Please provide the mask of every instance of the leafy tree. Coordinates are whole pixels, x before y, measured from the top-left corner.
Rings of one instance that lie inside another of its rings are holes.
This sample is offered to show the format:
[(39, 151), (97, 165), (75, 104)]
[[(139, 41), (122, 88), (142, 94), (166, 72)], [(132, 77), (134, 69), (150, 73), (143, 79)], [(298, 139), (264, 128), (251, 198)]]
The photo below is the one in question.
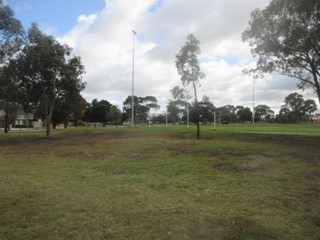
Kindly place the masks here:
[(200, 86), (199, 81), (205, 77), (205, 74), (201, 71), (199, 63), (197, 56), (201, 53), (200, 46), (199, 48), (200, 41), (196, 38), (195, 38), (193, 34), (189, 34), (186, 41), (184, 46), (182, 47), (180, 51), (176, 56), (176, 60), (175, 62), (177, 70), (183, 85), (186, 86), (192, 84), (194, 92), (196, 111), (197, 135), (197, 139), (200, 139), (199, 110), (198, 109), (197, 86)]
[(232, 105), (227, 105), (217, 108), (217, 112), (218, 122), (220, 122), (224, 124), (227, 124), (231, 122), (234, 123), (237, 121), (237, 117), (235, 113), (236, 109), (236, 107)]
[(14, 17), (14, 13), (9, 6), (5, 5), (1, 2), (0, 5), (0, 64), (7, 64), (10, 59), (19, 50), (23, 43), (24, 38), (24, 31), (21, 22)]
[(251, 122), (252, 118), (252, 113), (250, 109), (251, 108), (241, 106), (237, 106), (235, 110), (235, 113), (237, 117), (237, 121), (240, 123)]
[(96, 99), (94, 99), (91, 104), (88, 104), (85, 114), (85, 119), (90, 122), (100, 122), (104, 125), (105, 127), (108, 121), (108, 115), (111, 108), (112, 104), (106, 100), (103, 100), (99, 101)]
[(282, 106), (278, 116), (277, 115), (277, 120), (281, 122), (296, 123), (301, 122), (307, 114), (311, 114), (317, 110), (317, 107), (315, 101), (311, 99), (305, 101), (302, 95), (297, 93), (290, 93), (285, 99), (285, 105)]
[(174, 88), (170, 90), (173, 100), (169, 100), (167, 107), (167, 111), (169, 114), (169, 118), (173, 123), (174, 124), (178, 122), (181, 122), (183, 117), (187, 118), (187, 111), (190, 106), (191, 105), (187, 102), (190, 97), (188, 93), (184, 88), (180, 88), (179, 86), (175, 86)]
[(175, 86), (174, 88), (170, 90), (170, 92), (174, 100), (188, 100), (186, 99), (190, 98), (187, 92), (184, 88), (180, 88), (179, 86)]
[(256, 68), (251, 71), (258, 73), (275, 73), (295, 78), (301, 81), (298, 86), (300, 89), (311, 88), (316, 92), (320, 103), (320, 86), (319, 82), (320, 74), (320, 29), (319, 25), (320, 19), (320, 4), (319, 0), (272, 0), (268, 6), (263, 10), (254, 10), (251, 15), (251, 19), (249, 23), (249, 27), (243, 32), (242, 37), (244, 41), (248, 41), (252, 49), (253, 55), (258, 57)]
[[(132, 97), (130, 94), (125, 100), (123, 103), (123, 112), (124, 118), (122, 119), (124, 122), (131, 118), (132, 112)], [(138, 104), (138, 98), (137, 96), (133, 96), (134, 104), (134, 114), (136, 117), (136, 113), (137, 111), (136, 107)]]
[(154, 123), (161, 124), (165, 124), (166, 122), (166, 118), (167, 118), (165, 114), (162, 114), (158, 115), (154, 117), (153, 116), (152, 122)]
[[(155, 110), (159, 109), (159, 104), (158, 106), (156, 97), (152, 96), (140, 97), (134, 96), (134, 110), (135, 118), (137, 122), (145, 123), (149, 114), (152, 109)], [(128, 119), (129, 116), (131, 119), (132, 109), (132, 96), (128, 96), (124, 102), (123, 101), (124, 110)]]
[(82, 96), (82, 95), (78, 93), (71, 99), (68, 100), (71, 100), (67, 102), (67, 105), (66, 105), (69, 111), (68, 116), (69, 114), (69, 120), (74, 122), (74, 126), (77, 127), (78, 123), (78, 121), (82, 119), (84, 115), (84, 113), (86, 106), (86, 101)]
[(108, 122), (117, 126), (118, 126), (121, 121), (122, 114), (120, 110), (119, 110), (117, 106), (113, 105), (111, 105), (111, 107), (109, 111), (108, 111), (106, 116), (108, 120)]
[(263, 105), (259, 105), (254, 108), (254, 112), (255, 118), (256, 119), (260, 122), (265, 121), (269, 121), (273, 118), (274, 114), (274, 112), (269, 106), (265, 105), (261, 104)]
[(178, 122), (180, 123), (182, 119), (182, 117), (187, 115), (187, 112), (186, 107), (188, 103), (182, 100), (178, 99), (176, 100), (170, 100), (167, 106), (167, 111), (169, 114), (169, 119), (173, 122), (171, 123), (175, 124)]
[(276, 121), (279, 123), (295, 123), (295, 121), (294, 114), (290, 111), (289, 107), (288, 109), (285, 105), (283, 105), (280, 110), (278, 115), (276, 117)]
[(9, 129), (9, 124), (14, 124), (16, 118), (20, 108), (19, 107), (16, 103), (12, 102), (0, 101), (0, 109), (3, 109), (5, 113), (5, 133), (7, 133)]
[(201, 116), (201, 121), (204, 123), (213, 122), (214, 118), (213, 113), (214, 115), (215, 108), (213, 103), (208, 96), (204, 95), (202, 99), (203, 100), (198, 103), (200, 118)]
[(52, 117), (52, 124), (54, 129), (59, 124), (63, 123), (65, 128), (67, 128), (69, 122), (74, 122), (75, 127), (77, 127), (77, 121), (83, 116), (85, 108), (86, 108), (86, 100), (79, 94), (72, 96), (72, 94), (68, 95), (66, 99), (58, 99), (55, 104), (55, 106)]
[[(8, 63), (12, 56), (18, 52), (23, 42), (24, 32), (21, 22), (14, 17), (14, 13), (10, 7), (3, 4), (2, 0), (0, 3), (0, 69), (0, 102), (2, 102), (3, 109), (5, 110), (5, 125), (4, 132), (7, 133), (9, 120), (12, 118), (17, 106), (16, 104), (17, 96), (17, 87), (15, 83), (6, 72)], [(11, 106), (13, 108), (11, 111)]]
[(50, 136), (50, 128), (52, 115), (55, 105), (58, 100), (62, 102), (67, 100), (69, 95), (78, 94), (84, 89), (85, 85), (82, 81), (81, 77), (84, 72), (84, 68), (79, 57), (75, 56), (71, 56), (71, 48), (56, 41), (52, 36), (48, 36), (42, 33), (38, 28), (36, 24), (32, 24), (28, 32), (28, 41), (16, 58), (10, 61), (10, 72), (18, 84), (19, 92), (23, 106), (24, 112), (33, 111), (37, 109), (41, 112), (45, 119), (46, 133), (48, 139)]

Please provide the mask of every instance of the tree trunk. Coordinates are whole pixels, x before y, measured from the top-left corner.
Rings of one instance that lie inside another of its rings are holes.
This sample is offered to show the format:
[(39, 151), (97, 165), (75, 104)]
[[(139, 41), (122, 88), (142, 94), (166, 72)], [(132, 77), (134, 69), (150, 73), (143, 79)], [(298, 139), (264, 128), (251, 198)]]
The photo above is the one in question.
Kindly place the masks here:
[(319, 83), (316, 75), (315, 78), (316, 91), (318, 98), (319, 104), (320, 102), (320, 88)]
[(4, 126), (5, 124), (4, 128), (5, 126), (4, 130), (4, 133), (8, 133), (8, 105), (6, 102), (5, 109), (5, 117)]
[(195, 101), (196, 115), (197, 131), (197, 140), (201, 139), (200, 138), (200, 129), (199, 116), (198, 103), (197, 96), (196, 85), (194, 81), (193, 80), (193, 85), (195, 97)]
[(312, 72), (314, 83), (314, 85), (316, 89), (316, 91), (318, 98), (319, 104), (320, 102), (320, 86), (318, 76), (317, 72), (318, 73), (317, 67), (313, 63), (311, 60), (310, 65)]
[(51, 128), (51, 120), (53, 112), (53, 104), (47, 103), (46, 102), (45, 111), (45, 117), (46, 133), (46, 138), (48, 139), (50, 138)]

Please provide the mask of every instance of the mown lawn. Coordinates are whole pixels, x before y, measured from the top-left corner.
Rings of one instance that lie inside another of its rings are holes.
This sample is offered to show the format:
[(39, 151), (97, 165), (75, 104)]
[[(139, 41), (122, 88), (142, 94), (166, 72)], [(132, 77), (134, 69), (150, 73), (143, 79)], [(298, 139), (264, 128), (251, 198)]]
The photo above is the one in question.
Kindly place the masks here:
[(195, 127), (126, 127), (97, 129), (80, 128), (54, 131), (51, 140), (44, 139), (44, 132), (35, 132), (0, 134), (0, 239), (261, 239), (320, 239), (320, 126), (292, 132), (298, 126), (291, 126), (291, 130), (280, 130), (281, 126), (261, 126), (265, 130), (246, 126), (231, 126), (219, 126), (213, 131), (212, 126), (202, 127), (202, 140), (195, 140)]

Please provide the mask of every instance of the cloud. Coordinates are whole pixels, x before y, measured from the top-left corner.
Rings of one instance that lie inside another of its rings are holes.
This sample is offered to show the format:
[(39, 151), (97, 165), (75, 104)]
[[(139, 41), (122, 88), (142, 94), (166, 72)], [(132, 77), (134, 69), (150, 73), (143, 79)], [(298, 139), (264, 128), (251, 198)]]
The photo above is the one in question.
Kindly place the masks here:
[[(201, 67), (206, 76), (198, 90), (199, 98), (207, 94), (217, 107), (228, 104), (248, 106), (252, 108), (253, 94), (253, 82), (252, 77), (243, 75), (243, 69), (253, 64), (253, 60), (248, 45), (241, 40), (241, 34), (248, 25), (250, 14), (255, 8), (263, 8), (268, 4), (269, 0), (203, 0), (199, 1), (189, 0), (135, 0), (108, 0), (104, 9), (97, 14), (86, 16), (79, 16), (77, 24), (68, 34), (59, 38), (60, 41), (73, 47), (75, 54), (81, 56), (86, 69), (84, 79), (87, 83), (87, 87), (83, 94), (88, 101), (94, 98), (106, 99), (120, 106), (127, 96), (131, 94), (132, 78), (132, 58), (133, 36), (131, 30), (135, 30), (138, 34), (135, 38), (135, 68), (134, 81), (135, 95), (142, 96), (151, 95), (156, 96), (162, 107), (160, 111), (165, 111), (165, 105), (170, 97), (170, 89), (177, 85), (181, 85), (180, 79), (175, 68), (175, 57), (184, 43), (187, 35), (192, 32), (200, 40), (202, 52), (200, 57)], [(255, 84), (255, 96), (257, 104), (267, 104), (279, 109), (283, 103), (283, 99), (291, 92), (297, 90), (295, 81), (277, 78), (260, 79)], [(192, 95), (193, 90), (188, 88)]]

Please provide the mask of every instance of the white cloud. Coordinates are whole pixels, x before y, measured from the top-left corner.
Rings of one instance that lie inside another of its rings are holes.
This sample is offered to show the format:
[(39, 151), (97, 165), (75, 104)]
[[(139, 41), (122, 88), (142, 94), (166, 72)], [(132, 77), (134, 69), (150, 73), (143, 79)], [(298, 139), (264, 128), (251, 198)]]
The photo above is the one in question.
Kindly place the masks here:
[[(170, 97), (170, 90), (176, 85), (181, 85), (175, 66), (175, 57), (184, 43), (187, 35), (191, 32), (201, 41), (201, 66), (206, 75), (206, 79), (202, 81), (201, 86), (198, 90), (199, 100), (204, 95), (209, 96), (218, 107), (227, 104), (252, 106), (252, 77), (243, 75), (243, 69), (251, 65), (253, 60), (248, 45), (241, 40), (241, 34), (248, 25), (250, 14), (255, 8), (264, 8), (269, 1), (265, 0), (202, 0), (198, 1), (190, 0), (164, 0), (150, 11), (150, 7), (158, 3), (158, 0), (106, 0), (106, 8), (97, 14), (88, 16), (80, 16), (76, 26), (66, 35), (59, 38), (60, 41), (73, 47), (75, 54), (81, 56), (86, 69), (84, 79), (87, 83), (87, 87), (83, 94), (88, 101), (94, 98), (106, 99), (120, 106), (126, 97), (131, 94), (132, 72), (132, 28), (139, 34), (135, 39), (135, 95), (141, 96), (152, 95), (156, 96), (162, 106), (161, 111), (165, 111), (165, 103)], [(255, 98), (257, 104), (267, 104), (278, 109), (283, 103), (284, 97), (293, 91), (297, 91), (296, 82), (277, 78), (255, 80)]]

